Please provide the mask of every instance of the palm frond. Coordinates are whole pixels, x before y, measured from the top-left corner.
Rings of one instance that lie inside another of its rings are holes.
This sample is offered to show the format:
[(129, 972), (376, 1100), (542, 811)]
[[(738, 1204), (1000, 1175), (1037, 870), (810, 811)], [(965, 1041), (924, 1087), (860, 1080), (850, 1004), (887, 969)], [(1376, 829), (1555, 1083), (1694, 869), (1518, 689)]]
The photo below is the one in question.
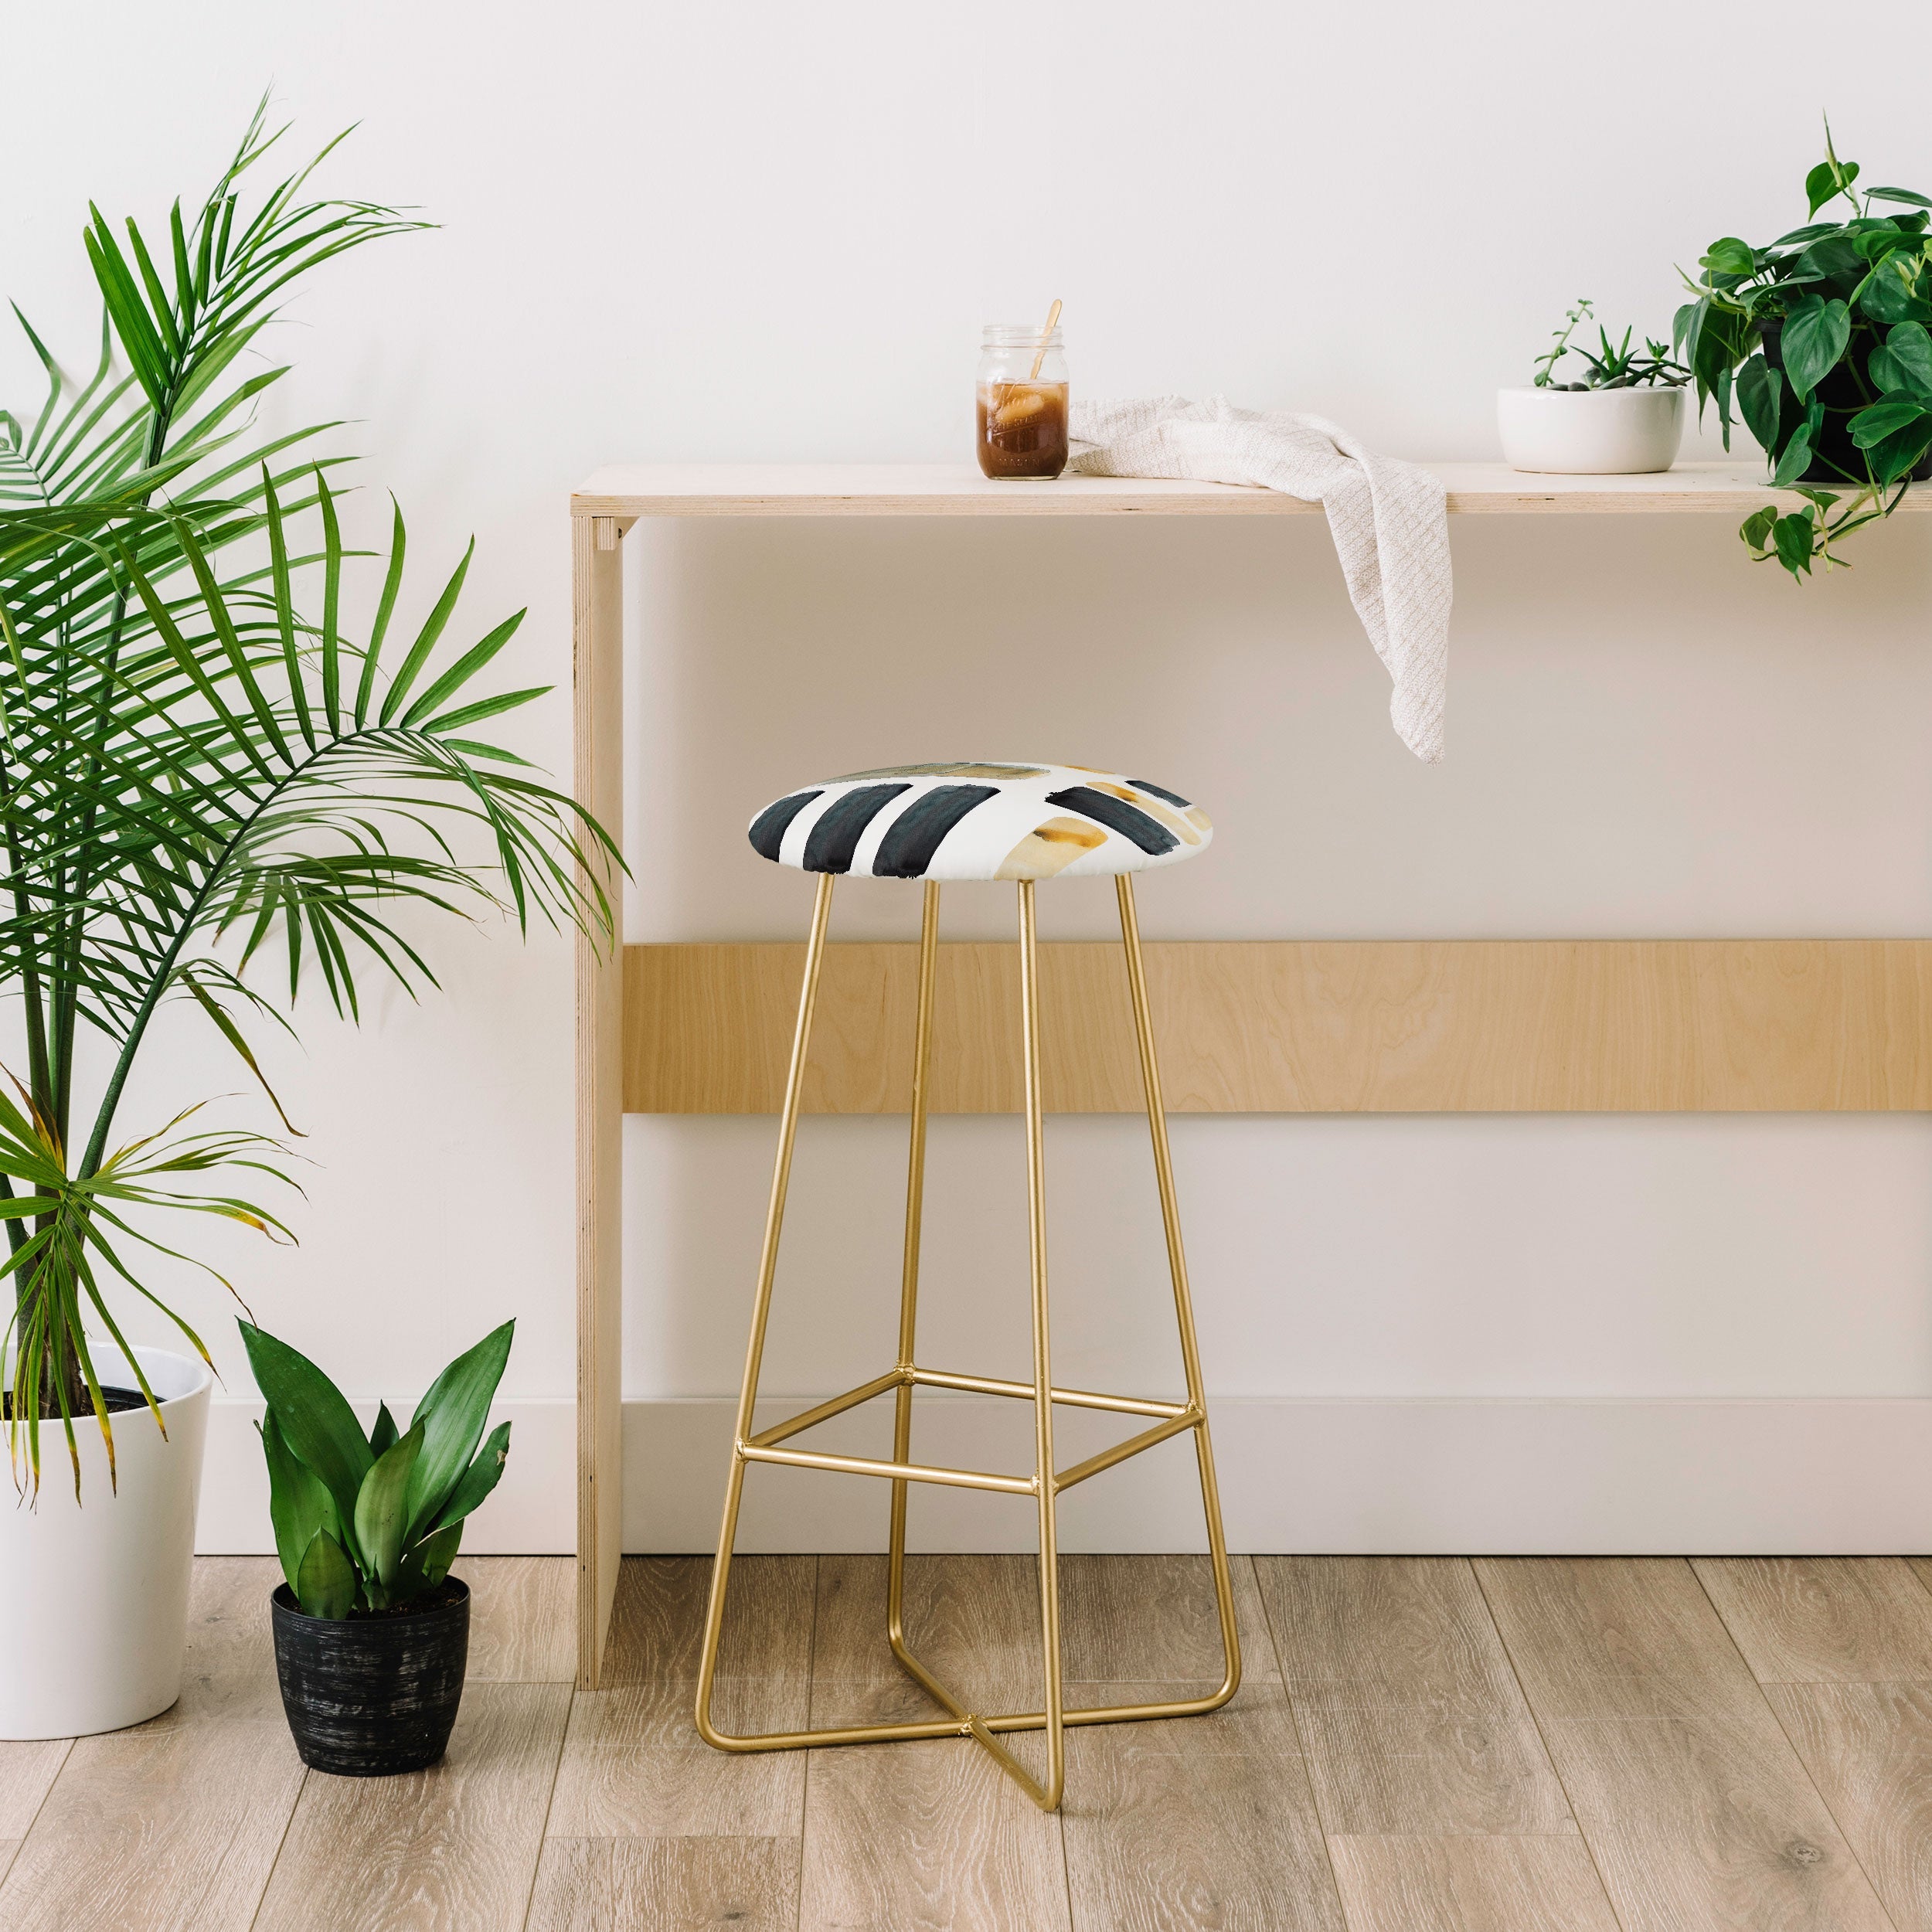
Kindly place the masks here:
[[(110, 1148), (126, 1080), (163, 1001), (186, 1000), (249, 1070), (293, 1134), (249, 1039), (257, 1021), (288, 1022), (245, 974), (266, 950), (286, 958), (288, 1003), (314, 978), (339, 1013), (359, 1012), (359, 978), (376, 969), (413, 990), (434, 981), (412, 924), (417, 912), (506, 913), (610, 934), (612, 910), (597, 881), (615, 854), (607, 835), (509, 751), (461, 733), (543, 694), (475, 689), (522, 619), (518, 612), (462, 648), (447, 645), (469, 560), (459, 563), (406, 645), (389, 641), (403, 582), (406, 533), (397, 509), (372, 624), (359, 642), (345, 625), (345, 585), (371, 560), (344, 543), (317, 423), (264, 440), (253, 430), (257, 403), (287, 372), (260, 358), (261, 336), (304, 277), (362, 244), (427, 225), (404, 210), (311, 194), (312, 162), (249, 200), (244, 192), (278, 139), (259, 109), (230, 162), (200, 205), (148, 230), (91, 206), (83, 242), (104, 306), (100, 349), (77, 379), (15, 308), (47, 386), (37, 410), (0, 413), (0, 986), (19, 996), (19, 1104), (0, 1091), (0, 1277), (13, 1279), (9, 1385), (17, 1474), (38, 1483), (43, 1411), (58, 1417), (79, 1478), (75, 1420), (91, 1412), (113, 1448), (92, 1336), (115, 1345), (159, 1415), (111, 1307), (117, 1288), (149, 1298), (140, 1256), (172, 1253), (140, 1223), (158, 1212), (210, 1213), (280, 1237), (283, 1223), (236, 1194), (196, 1191), (218, 1169), (284, 1175), (285, 1145), (241, 1130), (184, 1128)], [(87, 1028), (111, 1048), (109, 1074), (76, 1129), (77, 1037)]]

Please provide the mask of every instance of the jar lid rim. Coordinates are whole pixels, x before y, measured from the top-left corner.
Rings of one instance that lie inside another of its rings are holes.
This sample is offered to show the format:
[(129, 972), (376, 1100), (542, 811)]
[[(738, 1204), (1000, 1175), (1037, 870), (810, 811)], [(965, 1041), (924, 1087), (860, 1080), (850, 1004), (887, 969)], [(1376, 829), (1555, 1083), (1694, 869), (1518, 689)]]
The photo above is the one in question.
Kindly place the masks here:
[(1043, 335), (1037, 324), (1006, 324), (988, 323), (982, 327), (982, 340), (990, 343), (1037, 345), (1043, 341), (1049, 346), (1063, 345), (1062, 332), (1058, 326)]

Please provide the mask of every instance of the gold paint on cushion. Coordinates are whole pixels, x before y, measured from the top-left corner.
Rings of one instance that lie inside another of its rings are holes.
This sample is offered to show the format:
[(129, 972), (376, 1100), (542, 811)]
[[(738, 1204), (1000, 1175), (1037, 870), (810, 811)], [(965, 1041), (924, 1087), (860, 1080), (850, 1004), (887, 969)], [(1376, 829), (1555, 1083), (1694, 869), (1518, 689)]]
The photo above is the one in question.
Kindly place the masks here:
[(1087, 821), (1061, 815), (1044, 821), (1031, 831), (1011, 849), (993, 876), (1000, 880), (1036, 880), (1049, 878), (1105, 842), (1106, 832)]
[(835, 783), (930, 776), (1003, 780), (1045, 776), (1046, 768), (1035, 766), (985, 763), (930, 763), (910, 764), (845, 774), (829, 782)]

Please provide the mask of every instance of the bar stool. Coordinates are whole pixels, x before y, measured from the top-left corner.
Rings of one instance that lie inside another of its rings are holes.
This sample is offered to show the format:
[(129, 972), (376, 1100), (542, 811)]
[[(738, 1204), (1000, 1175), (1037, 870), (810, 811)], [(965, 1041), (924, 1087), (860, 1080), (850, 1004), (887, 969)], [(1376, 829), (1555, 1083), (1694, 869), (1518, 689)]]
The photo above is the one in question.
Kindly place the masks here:
[[(696, 1725), (709, 1744), (740, 1753), (964, 1735), (976, 1739), (1044, 1811), (1057, 1808), (1064, 1785), (1064, 1726), (1205, 1714), (1227, 1702), (1239, 1686), (1240, 1665), (1232, 1594), (1135, 913), (1131, 874), (1191, 858), (1212, 838), (1208, 815), (1182, 797), (1147, 781), (1063, 765), (963, 763), (910, 765), (851, 775), (790, 793), (763, 811), (750, 826), (750, 842), (763, 857), (818, 875), (697, 1687)], [(924, 880), (898, 1359), (884, 1374), (775, 1426), (753, 1433), (753, 1422), (801, 1096), (835, 880), (849, 872)], [(1040, 879), (1114, 875), (1186, 1386), (1185, 1402), (1098, 1394), (1053, 1386), (1050, 1372), (1034, 897)], [(917, 1366), (915, 1333), (930, 1039), (941, 881), (1017, 881), (1032, 1290), (1033, 1380), (1028, 1383)], [(735, 1532), (747, 1465), (758, 1462), (882, 1477), (891, 1481), (887, 1636), (896, 1661), (947, 1715), (934, 1719), (746, 1736), (722, 1733), (711, 1719), (711, 1702)], [(1225, 1660), (1222, 1684), (1202, 1698), (1068, 1710), (1064, 1707), (1060, 1647), (1056, 1505), (1064, 1490), (1163, 1440), (1190, 1430), (1194, 1438)], [(1038, 1511), (1045, 1708), (1022, 1714), (980, 1714), (939, 1681), (908, 1648), (903, 1618), (907, 1484), (917, 1480), (1031, 1497)], [(1036, 1451), (1031, 1474), (1005, 1475), (910, 1461), (913, 1392), (921, 1386), (1015, 1397), (1033, 1405)], [(892, 1460), (883, 1461), (784, 1447), (794, 1436), (890, 1390), (896, 1400)], [(1054, 1464), (1053, 1408), (1058, 1404), (1151, 1419), (1148, 1427), (1063, 1471)], [(998, 1740), (1002, 1733), (1044, 1730), (1047, 1776), (1039, 1782)]]

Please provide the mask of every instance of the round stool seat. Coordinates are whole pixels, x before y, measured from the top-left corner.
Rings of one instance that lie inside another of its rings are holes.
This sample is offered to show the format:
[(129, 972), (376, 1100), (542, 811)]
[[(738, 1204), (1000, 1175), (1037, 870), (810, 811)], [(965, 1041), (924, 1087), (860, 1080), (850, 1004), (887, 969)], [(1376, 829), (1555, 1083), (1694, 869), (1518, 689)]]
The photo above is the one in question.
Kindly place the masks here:
[(1147, 781), (1066, 765), (990, 763), (916, 764), (848, 775), (788, 793), (760, 812), (749, 827), (750, 843), (764, 858), (805, 871), (953, 881), (1024, 880), (1128, 873), (1180, 862), (1203, 849), (1213, 837), (1209, 815), (1187, 799)]

